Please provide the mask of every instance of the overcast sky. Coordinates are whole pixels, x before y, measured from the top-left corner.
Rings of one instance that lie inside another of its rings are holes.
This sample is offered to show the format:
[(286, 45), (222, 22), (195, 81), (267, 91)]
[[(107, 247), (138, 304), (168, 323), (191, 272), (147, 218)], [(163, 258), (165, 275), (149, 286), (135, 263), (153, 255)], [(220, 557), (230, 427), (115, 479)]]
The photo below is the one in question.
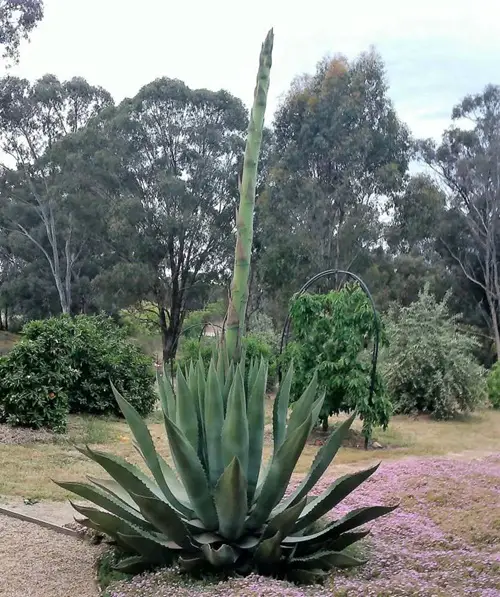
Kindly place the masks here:
[(64, 79), (79, 75), (108, 89), (118, 101), (137, 92), (141, 86), (160, 76), (183, 79), (190, 87), (224, 88), (251, 104), (260, 45), (270, 27), (275, 29), (275, 47), (271, 86), (270, 115), (295, 74), (312, 71), (323, 55), (340, 52), (352, 57), (373, 45), (381, 53), (387, 68), (391, 96), (401, 117), (418, 137), (439, 136), (448, 123), (452, 107), (464, 94), (479, 92), (488, 83), (500, 83), (500, 3), (496, 0), (345, 0), (336, 2), (331, 0), (256, 0), (244, 3), (232, 0), (45, 0), (46, 12), (44, 20), (33, 34), (31, 43), (23, 47), (20, 64), (12, 73), (32, 79), (51, 72)]

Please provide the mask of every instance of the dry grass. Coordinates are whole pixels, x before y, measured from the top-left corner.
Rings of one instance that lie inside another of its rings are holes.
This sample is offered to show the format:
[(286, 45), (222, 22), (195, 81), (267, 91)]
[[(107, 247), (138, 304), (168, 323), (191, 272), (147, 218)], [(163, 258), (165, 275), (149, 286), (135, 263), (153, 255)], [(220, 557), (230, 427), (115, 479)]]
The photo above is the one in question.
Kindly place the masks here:
[(0, 356), (5, 354), (11, 350), (18, 340), (20, 336), (4, 331), (0, 331)]
[[(63, 499), (68, 496), (49, 479), (83, 480), (86, 474), (102, 474), (102, 470), (75, 449), (71, 442), (79, 444), (87, 443), (100, 449), (116, 453), (138, 464), (139, 459), (132, 446), (127, 425), (122, 421), (72, 416), (70, 420), (69, 435), (71, 441), (61, 441), (51, 444), (0, 445), (0, 495), (8, 495), (42, 499)], [(349, 468), (353, 465), (379, 460), (404, 458), (410, 456), (466, 455), (473, 452), (477, 455), (500, 451), (500, 412), (489, 410), (459, 421), (437, 422), (425, 417), (414, 419), (403, 417), (394, 417), (387, 432), (377, 431), (375, 437), (386, 449), (365, 451), (351, 448), (343, 448), (336, 457), (333, 472)], [(153, 437), (162, 454), (168, 455), (163, 426), (154, 415), (149, 425)], [(315, 445), (307, 445), (295, 471), (298, 475), (306, 472), (318, 449)], [(271, 445), (265, 445), (265, 458), (270, 457)]]

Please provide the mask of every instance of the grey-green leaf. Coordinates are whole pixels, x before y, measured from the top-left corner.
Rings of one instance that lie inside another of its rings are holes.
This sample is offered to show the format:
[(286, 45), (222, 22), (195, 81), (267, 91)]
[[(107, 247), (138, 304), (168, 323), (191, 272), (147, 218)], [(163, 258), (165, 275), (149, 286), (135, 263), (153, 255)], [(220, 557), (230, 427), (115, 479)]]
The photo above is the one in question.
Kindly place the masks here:
[(180, 429), (166, 417), (165, 423), (172, 455), (193, 508), (197, 516), (206, 526), (209, 531), (217, 529), (218, 525), (218, 521), (215, 508), (209, 488), (207, 477), (196, 452)]
[(225, 469), (216, 486), (214, 494), (215, 505), (219, 521), (219, 533), (227, 539), (231, 541), (240, 537), (244, 528), (247, 511), (247, 482), (238, 458), (234, 457), (230, 464)]
[(291, 363), (284, 379), (280, 384), (277, 395), (274, 402), (273, 409), (273, 425), (274, 447), (273, 454), (275, 455), (285, 439), (286, 429), (286, 422), (290, 397), (290, 393), (293, 376), (293, 363)]
[(296, 525), (295, 530), (297, 532), (307, 527), (315, 521), (319, 519), (337, 505), (376, 471), (380, 463), (373, 467), (353, 474), (348, 474), (338, 479), (326, 490), (319, 496), (306, 506), (301, 516)]
[(262, 359), (259, 367), (254, 376), (247, 407), (248, 417), (248, 428), (251, 432), (251, 440), (249, 444), (248, 475), (248, 504), (251, 504), (254, 496), (258, 481), (262, 460), (264, 437), (265, 415), (265, 392), (267, 380), (267, 363)]
[(221, 388), (216, 370), (212, 360), (209, 369), (207, 379), (207, 392), (205, 398), (205, 420), (207, 455), (210, 484), (214, 488), (224, 470), (221, 438), (224, 421), (224, 408)]
[(228, 400), (226, 415), (222, 431), (222, 451), (224, 466), (228, 466), (235, 456), (240, 462), (245, 475), (248, 469), (249, 435), (247, 415), (245, 394), (243, 378), (241, 372), (241, 368), (237, 366)]

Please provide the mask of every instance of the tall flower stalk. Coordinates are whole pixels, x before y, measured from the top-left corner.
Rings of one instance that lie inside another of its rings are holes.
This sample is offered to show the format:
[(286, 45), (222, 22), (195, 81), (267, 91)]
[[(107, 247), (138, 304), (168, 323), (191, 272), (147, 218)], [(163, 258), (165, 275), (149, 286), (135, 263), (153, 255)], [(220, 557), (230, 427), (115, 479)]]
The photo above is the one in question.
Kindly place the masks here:
[(258, 74), (254, 95), (254, 100), (250, 116), (240, 189), (240, 199), (236, 222), (237, 233), (234, 266), (226, 324), (225, 339), (229, 358), (234, 361), (240, 356), (241, 346), (241, 339), (244, 333), (245, 323), (245, 316), (248, 299), (252, 244), (253, 240), (253, 224), (258, 163), (263, 133), (265, 112), (270, 81), (274, 35), (272, 28), (268, 33), (261, 49)]

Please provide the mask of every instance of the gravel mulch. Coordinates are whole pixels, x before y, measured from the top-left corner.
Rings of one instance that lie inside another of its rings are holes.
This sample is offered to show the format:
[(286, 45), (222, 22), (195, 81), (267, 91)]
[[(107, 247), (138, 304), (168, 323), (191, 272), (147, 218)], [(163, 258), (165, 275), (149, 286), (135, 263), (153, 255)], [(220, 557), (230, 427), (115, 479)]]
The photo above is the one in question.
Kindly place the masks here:
[(97, 597), (99, 593), (95, 580), (95, 561), (100, 549), (82, 540), (59, 534), (36, 525), (0, 515), (0, 556), (1, 568), (0, 597)]

